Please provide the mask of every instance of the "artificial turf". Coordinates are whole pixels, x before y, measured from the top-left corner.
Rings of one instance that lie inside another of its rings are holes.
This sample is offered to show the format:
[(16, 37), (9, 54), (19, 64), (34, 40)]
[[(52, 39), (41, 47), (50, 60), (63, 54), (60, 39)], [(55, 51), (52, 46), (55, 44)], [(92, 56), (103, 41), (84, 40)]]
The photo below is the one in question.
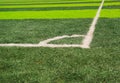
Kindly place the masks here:
[(62, 18), (60, 19), (69, 18), (67, 19), (72, 18), (93, 18), (95, 16), (97, 9), (95, 10), (80, 10), (82, 11), (76, 10), (62, 10), (48, 11), (19, 11), (13, 12), (15, 11), (9, 12), (11, 11), (7, 12), (0, 12), (0, 19), (56, 19), (60, 18), (58, 19)]
[[(88, 2), (100, 1), (102, 0), (83, 0), (85, 1), (81, 0), (25, 0), (27, 1), (23, 0), (16, 0), (18, 1), (14, 0), (10, 0), (12, 1), (6, 0), (1, 0), (0, 2), (3, 3), (27, 3), (32, 2), (30, 3), (37, 2), (43, 2), (47, 3), (52, 2), (77, 2), (75, 1), (79, 2), (90, 1)], [(107, 0), (105, 1), (109, 1), (111, 0)]]
[[(78, 34), (86, 34), (91, 23), (92, 19), (37, 19), (39, 20), (31, 19), (32, 20), (26, 19), (28, 20), (0, 20), (0, 33), (1, 31), (0, 35), (1, 35), (0, 39), (0, 43), (38, 43), (43, 40), (57, 36), (67, 35)], [(3, 28), (4, 26), (4, 30)]]
[(54, 41), (49, 42), (49, 43), (54, 44), (79, 44), (80, 45), (83, 39), (83, 37), (74, 37), (76, 38), (72, 37), (74, 38), (66, 38)]
[[(110, 5), (112, 6), (108, 8), (104, 8), (101, 13), (101, 15), (96, 26), (96, 30), (95, 31), (93, 40), (90, 49), (74, 48), (48, 48), (38, 47), (34, 48), (12, 47), (0, 47), (0, 83), (119, 83), (120, 81), (120, 32), (120, 25), (119, 8), (118, 8), (113, 5)], [(7, 14), (6, 14), (6, 20), (4, 16), (0, 16), (0, 43), (37, 43), (41, 40), (47, 39), (52, 37), (64, 35), (81, 34), (86, 34), (94, 16), (90, 18), (78, 18), (70, 19), (72, 18), (56, 19), (7, 19), (11, 15)], [(77, 41), (82, 41), (78, 39), (74, 41), (74, 39), (68, 39), (68, 41), (65, 39), (61, 41), (56, 41), (53, 43), (80, 43)], [(3, 14), (7, 13), (11, 12), (6, 10)], [(41, 11), (39, 12), (45, 12), (43, 11), (39, 10)], [(75, 13), (76, 9), (75, 11), (71, 10)], [(1, 0), (0, 2), (4, 2)], [(82, 1), (84, 0), (80, 0), (78, 1)], [(4, 11), (0, 11), (0, 13), (2, 12)], [(20, 11), (21, 13), (24, 11)], [(89, 12), (89, 14), (91, 13), (93, 12)], [(81, 8), (80, 11), (82, 11)], [(30, 12), (32, 12), (31, 9)], [(88, 0), (91, 1), (93, 0)], [(70, 41), (72, 42), (67, 42)]]
[[(58, 19), (71, 18), (93, 18), (95, 16), (97, 9), (92, 10), (92, 9), (90, 10), (80, 10), (82, 11), (76, 10), (61, 10), (47, 11), (16, 11), (0, 12), (0, 19), (56, 19), (60, 18)], [(101, 17), (112, 18), (116, 18), (120, 17), (120, 10), (118, 9), (103, 9), (101, 13)]]
[[(55, 19), (60, 18), (58, 19), (69, 18), (93, 18), (95, 15), (98, 8), (100, 4), (100, 2), (96, 3), (87, 3), (89, 2), (85, 3), (85, 2), (83, 3), (77, 3), (79, 4), (73, 3), (65, 3), (63, 4), (59, 3), (61, 4), (56, 3), (44, 4), (28, 5), (30, 4), (23, 5), (25, 4), (19, 5), (1, 5), (0, 8), (0, 19)], [(101, 17), (111, 18), (115, 18), (120, 17), (120, 12), (119, 7), (120, 3), (119, 1), (115, 1), (111, 2), (107, 1), (108, 2), (104, 3), (104, 6), (102, 10)]]

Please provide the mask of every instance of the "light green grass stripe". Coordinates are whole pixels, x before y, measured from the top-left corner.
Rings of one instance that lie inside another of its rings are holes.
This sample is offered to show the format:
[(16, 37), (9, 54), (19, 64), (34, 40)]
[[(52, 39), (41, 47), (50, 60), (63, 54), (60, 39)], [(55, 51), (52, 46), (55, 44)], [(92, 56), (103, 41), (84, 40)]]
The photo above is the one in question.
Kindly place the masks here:
[[(82, 2), (96, 2), (96, 0), (92, 1), (54, 1), (46, 2), (36, 1), (32, 2), (34, 1), (30, 2), (26, 1), (22, 2), (9, 2), (11, 1), (7, 2), (0, 2), (0, 4), (29, 4), (42, 3), (48, 4), (49, 3), (68, 3), (77, 2), (75, 3), (79, 2), (77, 3)], [(97, 2), (101, 1), (102, 0), (97, 0)]]
[[(91, 1), (89, 2), (98, 1), (102, 1), (100, 0), (0, 0), (1, 3), (6, 3), (10, 2), (17, 3), (23, 3), (27, 2), (25, 3), (33, 2), (31, 3), (36, 2), (46, 3), (53, 2), (83, 2), (88, 1), (86, 2)], [(107, 0), (105, 1), (110, 1), (108, 0)]]
[(95, 15), (97, 10), (80, 10), (82, 11), (78, 10), (63, 10), (65, 11), (61, 10), (62, 11), (55, 10), (57, 11), (24, 11), (10, 12), (0, 12), (0, 19), (27, 19), (31, 18), (32, 20), (32, 18), (37, 19), (41, 18), (42, 19), (46, 19), (61, 18), (93, 18)]
[[(65, 18), (93, 18), (95, 15), (97, 10), (63, 10), (65, 11), (61, 10), (62, 11), (57, 10), (55, 11), (20, 11), (14, 12), (16, 11), (12, 12), (0, 12), (0, 19), (30, 19), (28, 18), (33, 19), (51, 19), (60, 18), (58, 19)], [(101, 12), (101, 17), (114, 18), (119, 18), (120, 16), (120, 10), (118, 9), (103, 9)]]
[(69, 7), (82, 6), (99, 6), (99, 3), (94, 3), (90, 4), (88, 3), (86, 4), (57, 4), (43, 5), (23, 5), (19, 6), (21, 5), (9, 6), (0, 6), (0, 8), (26, 8), (33, 7), (31, 8), (42, 7)]
[[(26, 8), (33, 7), (31, 8), (42, 7), (69, 7), (82, 6), (99, 6), (101, 4), (97, 3), (85, 3), (81, 4), (56, 4), (42, 5), (23, 5), (19, 6), (21, 5), (9, 6), (0, 6), (0, 8)], [(115, 2), (111, 3), (105, 3), (104, 6), (116, 5), (120, 5), (120, 2)]]
[(120, 9), (103, 9), (101, 12), (101, 16), (100, 17), (113, 18), (120, 18)]
[(107, 3), (104, 3), (104, 6), (116, 5), (120, 5), (120, 2), (111, 2)]

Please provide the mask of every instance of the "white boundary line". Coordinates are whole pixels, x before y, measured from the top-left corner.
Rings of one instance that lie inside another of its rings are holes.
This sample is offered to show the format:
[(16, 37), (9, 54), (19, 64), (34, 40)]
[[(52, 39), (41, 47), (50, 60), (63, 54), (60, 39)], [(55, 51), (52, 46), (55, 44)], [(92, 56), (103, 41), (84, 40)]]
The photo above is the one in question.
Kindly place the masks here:
[(97, 21), (99, 18), (101, 9), (102, 9), (104, 2), (104, 0), (102, 0), (101, 5), (100, 5), (96, 15), (94, 18), (92, 23), (90, 27), (88, 32), (87, 33), (87, 34), (84, 39), (82, 43), (85, 48), (89, 48), (92, 41), (95, 29), (96, 23), (97, 25)]
[[(95, 17), (94, 18), (90, 27), (89, 30), (86, 35), (77, 35), (75, 34), (71, 36), (66, 35), (62, 36), (59, 36), (52, 38), (42, 41), (38, 44), (16, 44), (12, 43), (8, 44), (0, 44), (0, 46), (4, 46), (3, 47), (7, 46), (11, 46), (24, 47), (54, 47), (52, 48), (57, 47), (77, 47), (86, 48), (90, 48), (90, 45), (92, 41), (95, 29), (95, 26), (100, 15), (100, 12), (103, 6), (104, 2), (104, 0), (102, 0), (102, 1), (99, 7)], [(61, 39), (66, 38), (73, 38), (74, 37), (84, 37), (83, 42), (82, 40), (82, 44), (49, 44), (49, 42)]]
[(45, 40), (40, 42), (39, 44), (47, 44), (52, 41), (59, 40), (64, 38), (68, 38), (81, 37), (86, 37), (83, 35), (77, 35), (75, 34), (71, 36), (66, 35), (62, 36), (59, 36)]

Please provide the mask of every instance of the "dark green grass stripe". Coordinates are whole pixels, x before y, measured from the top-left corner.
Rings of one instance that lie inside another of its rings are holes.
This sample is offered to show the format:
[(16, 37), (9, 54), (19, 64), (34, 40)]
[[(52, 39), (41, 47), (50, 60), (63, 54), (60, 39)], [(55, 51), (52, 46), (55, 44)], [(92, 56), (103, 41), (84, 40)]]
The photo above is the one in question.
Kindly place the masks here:
[[(84, 4), (91, 3), (89, 4), (96, 3), (100, 3), (102, 1), (95, 1), (93, 2), (66, 2), (54, 3), (0, 3), (0, 6), (4, 6), (15, 5), (47, 5), (60, 4)], [(120, 2), (120, 1), (105, 1), (105, 3), (106, 3), (119, 2)]]
[[(40, 8), (42, 7), (34, 8), (30, 7), (32, 8), (0, 8), (0, 11), (48, 11), (61, 10), (79, 10), (92, 9), (98, 9), (98, 6), (85, 6), (81, 7), (77, 6), (79, 7), (46, 7)], [(103, 9), (120, 9), (120, 6), (117, 5), (113, 6), (115, 5), (111, 6), (104, 6)]]
[(84, 4), (91, 3), (89, 4), (96, 3), (100, 3), (100, 1), (96, 1), (98, 2), (66, 2), (54, 3), (0, 3), (0, 6), (4, 6), (13, 5), (47, 5), (60, 4)]
[(38, 43), (43, 40), (57, 36), (67, 35), (78, 34), (82, 34), (86, 33), (87, 30), (88, 32), (88, 28), (91, 23), (92, 19), (37, 19), (31, 20), (33, 19), (30, 19), (26, 20), (0, 20), (0, 43)]
[(120, 1), (105, 1), (105, 3), (109, 3), (116, 2), (120, 2)]
[[(0, 6), (15, 5), (47, 5), (60, 4), (84, 4), (91, 3), (89, 4), (94, 3), (100, 3), (102, 1), (95, 1), (93, 2), (64, 2), (56, 3), (58, 2), (54, 3), (39, 3), (41, 2), (37, 3), (0, 3)], [(116, 2), (120, 2), (120, 1), (105, 1), (105, 3), (111, 3)]]
[(118, 5), (114, 5), (110, 6), (104, 6), (103, 9), (120, 9), (120, 6)]
[(114, 48), (119, 47), (120, 49), (120, 18), (115, 18), (109, 19), (111, 18), (107, 19), (109, 18), (104, 19), (106, 18), (100, 18), (96, 26), (97, 27), (95, 32), (95, 36), (92, 43), (92, 47), (96, 47), (94, 46), (100, 47), (104, 47), (108, 48), (108, 47), (112, 48), (116, 47)]
[(78, 7), (46, 7), (40, 8), (42, 7), (34, 8), (30, 7), (32, 8), (0, 8), (0, 11), (27, 11), (25, 10), (30, 11), (48, 11), (61, 10), (79, 10), (92, 9), (97, 9), (99, 7), (97, 6), (85, 6), (81, 7), (77, 6)]
[(48, 42), (51, 44), (80, 44), (82, 42), (83, 38), (84, 37), (78, 37), (76, 38), (66, 38), (54, 41)]

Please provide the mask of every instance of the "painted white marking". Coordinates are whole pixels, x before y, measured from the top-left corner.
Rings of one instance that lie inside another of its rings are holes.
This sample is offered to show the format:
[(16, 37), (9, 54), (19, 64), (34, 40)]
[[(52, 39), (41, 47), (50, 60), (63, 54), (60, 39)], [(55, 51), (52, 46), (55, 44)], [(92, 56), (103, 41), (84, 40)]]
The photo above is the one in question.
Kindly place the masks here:
[(104, 0), (102, 0), (101, 4), (94, 19), (93, 20), (93, 21), (90, 27), (88, 32), (87, 33), (87, 34), (84, 39), (82, 43), (85, 48), (89, 48), (93, 38), (93, 36), (95, 29), (96, 24), (98, 19), (100, 15), (100, 12), (103, 6), (104, 2)]
[(80, 37), (84, 37), (84, 35), (75, 35), (77, 34), (70, 36), (66, 35), (62, 36), (59, 36), (45, 40), (40, 42), (39, 44), (48, 44), (49, 42), (61, 39), (65, 38), (69, 38)]
[(0, 46), (11, 46), (24, 47), (54, 47), (52, 48), (57, 47), (79, 47), (83, 48), (83, 46), (79, 44), (58, 44), (60, 45), (56, 44), (48, 44), (49, 42), (61, 39), (66, 38), (71, 38), (80, 37), (84, 37), (84, 35), (79, 35), (73, 34), (75, 35), (67, 36), (69, 35), (60, 36), (52, 38), (42, 41), (38, 44), (16, 44), (12, 43), (8, 44), (0, 44)]
[[(52, 48), (57, 47), (77, 47), (86, 48), (90, 48), (90, 45), (92, 41), (94, 32), (95, 30), (95, 26), (100, 15), (100, 12), (103, 6), (104, 2), (104, 0), (102, 0), (102, 1), (99, 7), (95, 17), (94, 18), (92, 23), (89, 29), (89, 30), (86, 35), (75, 35), (77, 34), (70, 36), (66, 35), (62, 36), (59, 36), (52, 38), (42, 41), (38, 44), (16, 44), (12, 43), (8, 44), (0, 44), (0, 46), (10, 46), (25, 47), (54, 47)], [(61, 39), (66, 38), (73, 38), (74, 37), (84, 37), (83, 42), (82, 40), (82, 44), (49, 44), (49, 42)]]

